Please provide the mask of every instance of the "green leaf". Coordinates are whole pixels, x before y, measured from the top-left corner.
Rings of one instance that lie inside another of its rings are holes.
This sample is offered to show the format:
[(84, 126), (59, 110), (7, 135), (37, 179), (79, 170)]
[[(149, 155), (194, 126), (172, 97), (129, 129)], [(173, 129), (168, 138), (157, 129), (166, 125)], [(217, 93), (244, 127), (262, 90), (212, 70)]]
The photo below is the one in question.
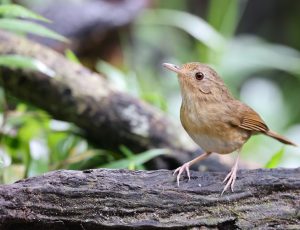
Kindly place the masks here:
[(56, 155), (56, 159), (63, 160), (65, 160), (71, 153), (72, 155), (72, 151), (76, 146), (79, 142), (79, 138), (73, 135), (68, 135), (63, 139), (59, 140), (58, 144), (57, 142), (56, 150), (58, 154)]
[(33, 19), (42, 21), (46, 22), (50, 22), (49, 20), (29, 10), (22, 6), (15, 4), (3, 4), (5, 5), (0, 5), (0, 16), (7, 17), (18, 17), (22, 18)]
[(143, 24), (151, 24), (149, 25), (157, 24), (161, 25), (174, 26), (183, 30), (213, 50), (218, 51), (222, 49), (225, 43), (225, 40), (222, 35), (215, 30), (212, 26), (208, 24), (205, 20), (201, 18), (185, 12), (173, 10), (167, 10), (149, 10), (144, 13), (140, 21)]
[(238, 15), (240, 2), (236, 0), (225, 0), (221, 1), (217, 0), (211, 0), (209, 3), (208, 23), (211, 25), (218, 31), (223, 35), (227, 37), (232, 37), (238, 23), (239, 19)]
[(48, 161), (44, 159), (40, 159), (38, 160), (31, 160), (28, 167), (27, 173), (27, 177), (30, 177), (40, 175), (49, 171), (48, 166)]
[[(167, 149), (152, 149), (139, 154), (137, 154), (132, 157), (128, 159), (123, 159), (116, 161), (100, 166), (100, 168), (112, 168), (119, 169), (126, 168), (130, 168), (132, 169), (137, 167), (156, 157), (161, 155), (166, 154), (169, 152)], [(134, 167), (133, 165), (134, 163)]]
[(55, 32), (50, 30), (43, 26), (32, 22), (15, 19), (2, 18), (1, 20), (0, 18), (0, 29), (8, 30), (14, 32), (29, 33), (49, 38), (58, 40), (64, 42), (68, 42), (68, 40), (64, 37)]
[(121, 145), (120, 148), (121, 152), (124, 153), (127, 158), (133, 158), (135, 155), (130, 149), (123, 145)]
[(65, 55), (67, 59), (71, 61), (76, 63), (80, 63), (79, 59), (78, 58), (75, 53), (71, 50), (70, 49), (66, 49), (65, 51)]
[[(223, 76), (229, 80), (230, 80), (231, 86), (239, 87), (240, 85), (247, 77), (256, 73), (268, 70), (280, 70), (295, 75), (296, 77), (300, 77), (300, 53), (298, 50), (282, 45), (269, 43), (257, 37), (246, 35), (234, 39), (229, 43), (222, 56), (218, 67)], [(241, 50), (243, 51), (243, 55), (241, 55)]]
[(274, 154), (267, 164), (266, 163), (265, 168), (274, 168), (278, 166), (282, 159), (284, 154), (284, 148), (281, 148), (278, 152)]
[(32, 57), (28, 57), (17, 55), (1, 55), (0, 58), (0, 66), (4, 66), (10, 68), (18, 68), (25, 69), (36, 70), (41, 72), (49, 76), (49, 77), (53, 77), (55, 76), (55, 72), (40, 61), (36, 59), (30, 58)]

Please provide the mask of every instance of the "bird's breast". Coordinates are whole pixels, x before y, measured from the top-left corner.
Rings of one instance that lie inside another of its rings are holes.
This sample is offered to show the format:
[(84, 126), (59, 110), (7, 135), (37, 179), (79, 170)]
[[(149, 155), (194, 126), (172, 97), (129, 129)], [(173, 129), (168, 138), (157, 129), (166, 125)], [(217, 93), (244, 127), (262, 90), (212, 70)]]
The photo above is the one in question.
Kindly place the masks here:
[(225, 120), (224, 118), (226, 111), (219, 105), (215, 103), (207, 103), (203, 105), (195, 104), (187, 106), (183, 103), (181, 107), (180, 118), (183, 126), (189, 135), (204, 151), (211, 152), (216, 152), (221, 154), (225, 154), (230, 153), (242, 147), (242, 146), (249, 137), (249, 134), (236, 127), (234, 127)]

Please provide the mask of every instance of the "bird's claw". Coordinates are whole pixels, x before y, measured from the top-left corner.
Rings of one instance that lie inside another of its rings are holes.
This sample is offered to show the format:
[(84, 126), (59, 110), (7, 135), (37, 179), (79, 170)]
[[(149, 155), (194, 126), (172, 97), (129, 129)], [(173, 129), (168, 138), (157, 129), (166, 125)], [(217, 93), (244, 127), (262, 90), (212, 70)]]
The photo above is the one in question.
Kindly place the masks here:
[(227, 182), (221, 194), (222, 197), (223, 194), (228, 188), (230, 186), (232, 193), (233, 191), (234, 186), (236, 179), (236, 172), (238, 171), (233, 168), (227, 175), (223, 181), (223, 183)]
[(189, 168), (190, 164), (188, 163), (186, 163), (176, 169), (173, 174), (174, 176), (177, 172), (178, 173), (177, 178), (177, 184), (179, 188), (179, 180), (181, 175), (185, 170), (186, 172), (188, 177), (188, 181), (190, 181), (190, 173)]

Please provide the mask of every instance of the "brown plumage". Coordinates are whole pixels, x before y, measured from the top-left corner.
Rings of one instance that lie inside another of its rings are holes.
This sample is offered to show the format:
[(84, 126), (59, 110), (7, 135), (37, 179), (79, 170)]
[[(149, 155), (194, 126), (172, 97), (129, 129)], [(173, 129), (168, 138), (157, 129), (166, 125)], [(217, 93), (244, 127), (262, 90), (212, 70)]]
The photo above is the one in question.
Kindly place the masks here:
[[(205, 153), (175, 170), (176, 174), (178, 171), (177, 180), (179, 186), (179, 177), (185, 170), (189, 176), (189, 166), (194, 163), (207, 157), (213, 152), (221, 154), (227, 154), (237, 150), (239, 151), (247, 140), (253, 135), (258, 134), (264, 134), (273, 138), (283, 143), (296, 146), (295, 144), (273, 131), (271, 131), (259, 115), (251, 108), (233, 97), (222, 80), (214, 70), (205, 64), (195, 62), (185, 64), (180, 67), (166, 63), (163, 64), (166, 68), (177, 73), (182, 95), (182, 103), (180, 113), (181, 122), (184, 128), (190, 136), (205, 152)], [(235, 182), (238, 162), (238, 157), (233, 168), (224, 181), (228, 181), (222, 193), (230, 186), (232, 190)]]

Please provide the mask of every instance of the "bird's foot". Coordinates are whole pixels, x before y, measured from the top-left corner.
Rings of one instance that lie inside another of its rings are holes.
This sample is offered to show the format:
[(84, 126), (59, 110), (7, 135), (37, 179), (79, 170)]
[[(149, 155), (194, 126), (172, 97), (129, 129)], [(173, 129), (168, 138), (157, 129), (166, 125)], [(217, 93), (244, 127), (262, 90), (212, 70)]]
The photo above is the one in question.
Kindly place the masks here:
[(190, 180), (190, 173), (189, 169), (190, 165), (190, 162), (188, 162), (184, 164), (176, 169), (173, 174), (174, 176), (177, 172), (178, 173), (177, 178), (177, 184), (179, 188), (179, 181), (181, 174), (185, 171), (186, 171), (188, 178), (189, 182)]
[(230, 186), (232, 193), (233, 191), (234, 185), (236, 180), (236, 176), (238, 168), (239, 157), (240, 149), (238, 152), (238, 155), (235, 161), (234, 165), (231, 170), (225, 178), (223, 182), (223, 183), (227, 182), (221, 194), (222, 197), (223, 194), (228, 188)]
[(227, 175), (223, 181), (223, 183), (227, 182), (221, 194), (222, 197), (223, 194), (228, 188), (230, 186), (232, 193), (233, 191), (234, 185), (236, 180), (237, 168), (238, 167), (233, 167), (229, 173)]

